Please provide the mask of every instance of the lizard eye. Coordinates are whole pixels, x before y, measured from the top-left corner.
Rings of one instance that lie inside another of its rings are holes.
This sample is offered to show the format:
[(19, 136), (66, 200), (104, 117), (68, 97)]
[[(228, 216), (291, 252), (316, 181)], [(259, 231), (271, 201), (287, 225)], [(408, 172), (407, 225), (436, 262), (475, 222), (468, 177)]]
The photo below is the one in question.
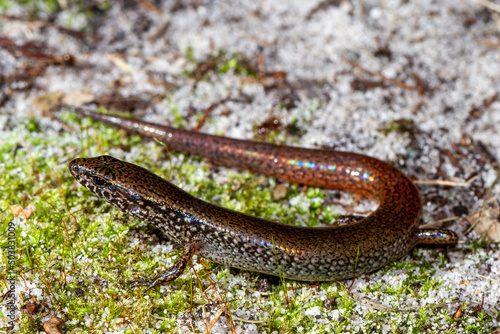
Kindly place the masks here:
[(101, 177), (95, 175), (91, 177), (94, 184), (98, 186), (99, 187), (105, 187), (111, 183), (107, 180)]

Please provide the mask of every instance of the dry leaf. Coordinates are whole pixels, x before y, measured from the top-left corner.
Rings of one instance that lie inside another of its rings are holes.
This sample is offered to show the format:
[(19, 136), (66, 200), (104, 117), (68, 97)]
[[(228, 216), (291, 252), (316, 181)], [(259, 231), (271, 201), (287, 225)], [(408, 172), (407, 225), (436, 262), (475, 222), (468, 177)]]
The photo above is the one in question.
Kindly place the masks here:
[(117, 54), (111, 54), (108, 56), (110, 61), (116, 66), (123, 71), (126, 72), (130, 73), (137, 72), (137, 70), (123, 59), (123, 57)]
[(39, 308), (39, 305), (34, 303), (29, 303), (25, 305), (25, 307), (26, 311), (31, 315), (32, 315), (38, 312)]
[(286, 197), (288, 188), (288, 184), (282, 183), (278, 183), (280, 184), (277, 184), (273, 191), (273, 199), (276, 201), (283, 199)]
[(21, 207), (23, 206), (17, 205), (13, 206), (12, 210), (14, 215), (15, 216), (20, 218), (27, 219), (36, 211), (36, 207), (32, 204), (31, 203), (25, 208)]
[(454, 319), (459, 319), (463, 317), (464, 316), (463, 311), (463, 304), (460, 304), (453, 316)]
[(62, 103), (66, 105), (69, 105), (75, 107), (80, 107), (87, 103), (94, 101), (95, 97), (92, 93), (85, 91), (78, 91), (80, 92), (75, 92), (65, 95), (62, 99)]
[(47, 321), (43, 323), (43, 327), (44, 331), (48, 334), (59, 334), (63, 333), (62, 328), (63, 324), (64, 326), (64, 321), (61, 319), (57, 317), (53, 317)]
[(46, 94), (42, 96), (40, 96), (33, 98), (33, 105), (37, 108), (44, 112), (50, 111), (54, 106), (58, 105), (64, 94), (62, 91), (55, 91)]
[(496, 208), (489, 210), (484, 210), (479, 218), (479, 214), (475, 214), (469, 217), (469, 221), (474, 225), (475, 225), (474, 230), (481, 238), (487, 239), (493, 242), (500, 242), (500, 219), (499, 221), (500, 213), (500, 208)]

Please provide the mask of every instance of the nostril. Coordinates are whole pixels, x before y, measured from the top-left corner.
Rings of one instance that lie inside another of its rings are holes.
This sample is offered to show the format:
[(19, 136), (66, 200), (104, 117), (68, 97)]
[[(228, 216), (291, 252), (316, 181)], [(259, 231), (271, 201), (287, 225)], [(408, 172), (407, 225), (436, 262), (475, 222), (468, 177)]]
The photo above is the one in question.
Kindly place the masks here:
[(71, 171), (75, 171), (81, 168), (84, 159), (78, 158), (77, 159), (73, 159), (73, 160), (69, 162), (68, 166)]

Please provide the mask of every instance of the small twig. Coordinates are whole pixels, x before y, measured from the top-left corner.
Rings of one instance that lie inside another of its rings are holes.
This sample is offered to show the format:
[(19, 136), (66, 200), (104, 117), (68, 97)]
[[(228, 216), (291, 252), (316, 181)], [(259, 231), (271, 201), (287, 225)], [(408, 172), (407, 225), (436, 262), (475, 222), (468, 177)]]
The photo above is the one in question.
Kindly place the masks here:
[(492, 48), (498, 48), (500, 47), (500, 43), (496, 43), (491, 41), (485, 40), (480, 40), (479, 43), (487, 47)]
[(147, 40), (151, 42), (155, 41), (159, 38), (165, 35), (165, 34), (170, 26), (171, 23), (172, 22), (168, 21), (160, 25), (152, 35), (147, 38)]
[(499, 94), (497, 93), (495, 93), (492, 95), (484, 101), (483, 106), (485, 108), (489, 108), (494, 101), (499, 97)]
[(439, 220), (423, 225), (419, 226), (419, 228), (423, 229), (437, 227), (443, 226), (441, 225), (446, 222), (453, 221), (460, 218), (461, 217), (455, 216), (451, 216), (453, 217), (449, 217)]
[(427, 93), (427, 88), (424, 83), (422, 79), (420, 77), (416, 72), (411, 72), (412, 76), (416, 82), (417, 84), (418, 90), (420, 95), (425, 95), (426, 91)]
[[(220, 292), (216, 287), (215, 283), (211, 278), (209, 274), (208, 274), (206, 278), (209, 282), (210, 283), (210, 287), (205, 290), (204, 293), (208, 300), (210, 300), (208, 296), (207, 292), (209, 288), (213, 288), (217, 299), (222, 308), (221, 311), (226, 313), (229, 318), (230, 323), (232, 332), (233, 333), (237, 332), (236, 331), (232, 317), (233, 316), (229, 307), (229, 303), (232, 301), (225, 301), (222, 296)], [(196, 275), (198, 280), (201, 286), (201, 281), (198, 276), (199, 275)], [(193, 266), (193, 270), (194, 272), (194, 268)]]
[(255, 293), (259, 293), (260, 295), (264, 295), (264, 296), (272, 294), (269, 292), (263, 292), (250, 288), (246, 288), (243, 290), (251, 291), (249, 292)]
[(111, 63), (121, 70), (128, 73), (133, 73), (137, 72), (137, 69), (128, 63), (127, 62), (122, 55), (114, 53), (110, 54), (108, 54), (108, 58)]
[(199, 131), (203, 126), (213, 110), (220, 105), (221, 105), (228, 101), (230, 97), (230, 94), (223, 99), (216, 102), (212, 104), (207, 108), (205, 110), (203, 115), (200, 119), (196, 126), (193, 129), (193, 131)]
[(410, 90), (421, 91), (421, 88), (417, 86), (411, 86), (404, 83), (396, 79), (391, 78), (387, 77), (379, 71), (373, 71), (366, 69), (363, 67), (358, 63), (349, 59), (345, 60), (352, 66), (370, 75), (379, 77), (384, 80), (394, 85), (403, 89)]
[(146, 0), (135, 0), (135, 1), (148, 10), (156, 13), (157, 14), (162, 14), (162, 10), (158, 7), (151, 3), (150, 1)]
[(483, 6), (488, 8), (492, 10), (500, 13), (500, 5), (499, 5), (487, 0), (477, 0), (477, 2)]
[(432, 185), (446, 186), (457, 187), (467, 187), (478, 177), (477, 175), (464, 182), (453, 181), (449, 180), (415, 180), (414, 182), (415, 184)]
[(224, 312), (224, 307), (217, 312), (213, 319), (210, 323), (208, 327), (207, 328), (207, 333), (211, 333), (212, 328), (220, 317)]
[(234, 315), (232, 315), (232, 318), (236, 320), (248, 323), (266, 323), (266, 321), (264, 320), (251, 320), (243, 319)]
[(477, 275), (477, 276), (490, 280), (495, 282), (500, 283), (500, 280), (495, 279), (485, 276), (478, 274)]

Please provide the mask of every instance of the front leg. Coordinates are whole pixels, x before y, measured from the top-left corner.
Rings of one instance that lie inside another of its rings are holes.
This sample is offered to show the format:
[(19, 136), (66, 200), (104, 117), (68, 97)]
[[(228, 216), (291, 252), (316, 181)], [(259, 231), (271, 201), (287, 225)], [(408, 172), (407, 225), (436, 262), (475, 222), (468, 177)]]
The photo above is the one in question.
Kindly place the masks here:
[(179, 256), (175, 263), (165, 272), (152, 280), (138, 279), (130, 282), (136, 282), (136, 284), (132, 285), (131, 288), (142, 286), (147, 286), (147, 288), (142, 292), (145, 293), (152, 288), (158, 285), (177, 279), (183, 272), (190, 261), (192, 257), (199, 249), (198, 243), (191, 243), (186, 246), (184, 250)]

